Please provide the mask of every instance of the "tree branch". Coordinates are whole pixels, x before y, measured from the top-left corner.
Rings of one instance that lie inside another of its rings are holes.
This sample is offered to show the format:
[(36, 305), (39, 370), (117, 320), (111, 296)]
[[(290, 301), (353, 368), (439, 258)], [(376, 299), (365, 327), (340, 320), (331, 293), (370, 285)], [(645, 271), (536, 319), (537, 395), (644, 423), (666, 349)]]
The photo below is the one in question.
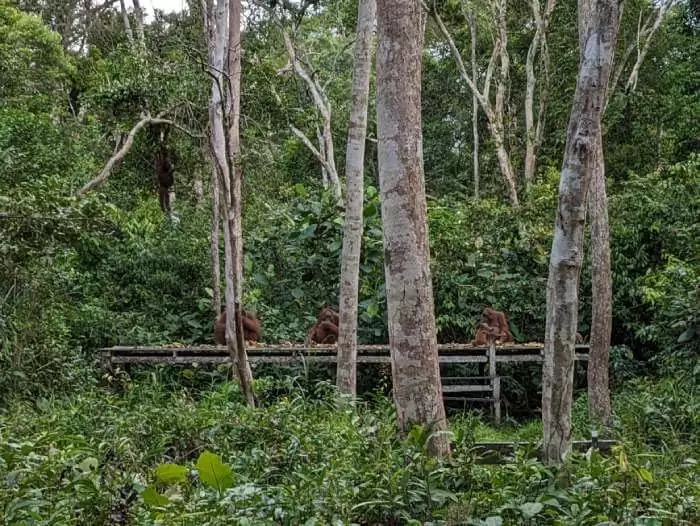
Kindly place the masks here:
[(189, 134), (184, 128), (167, 119), (162, 118), (181, 104), (175, 106), (165, 110), (153, 117), (147, 112), (143, 113), (141, 119), (130, 131), (126, 139), (119, 149), (108, 161), (99, 175), (84, 185), (81, 189), (76, 192), (76, 196), (82, 196), (94, 188), (104, 183), (117, 165), (127, 154), (133, 145), (134, 138), (138, 132), (148, 124), (171, 124)]
[(331, 171), (331, 167), (328, 162), (318, 149), (314, 146), (310, 140), (303, 132), (292, 125), (289, 125), (290, 130), (302, 141), (327, 171)]

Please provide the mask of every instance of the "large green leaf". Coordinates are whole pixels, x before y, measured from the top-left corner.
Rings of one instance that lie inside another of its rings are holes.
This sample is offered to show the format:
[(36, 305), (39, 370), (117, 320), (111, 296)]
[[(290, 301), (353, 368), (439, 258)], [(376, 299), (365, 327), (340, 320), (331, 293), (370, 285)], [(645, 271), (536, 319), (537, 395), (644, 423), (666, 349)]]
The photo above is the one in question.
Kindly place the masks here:
[(230, 467), (223, 463), (220, 456), (205, 450), (199, 457), (196, 466), (199, 472), (200, 478), (204, 484), (220, 491), (233, 487), (233, 473)]

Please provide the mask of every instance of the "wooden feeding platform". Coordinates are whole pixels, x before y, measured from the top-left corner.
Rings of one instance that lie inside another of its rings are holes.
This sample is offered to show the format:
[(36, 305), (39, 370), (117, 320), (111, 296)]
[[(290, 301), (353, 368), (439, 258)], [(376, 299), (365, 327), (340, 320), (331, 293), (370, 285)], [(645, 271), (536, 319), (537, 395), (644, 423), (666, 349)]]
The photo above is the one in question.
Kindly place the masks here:
[[(438, 345), (438, 356), (440, 364), (481, 364), (485, 372), (481, 376), (463, 377), (442, 377), (444, 400), (477, 401), (491, 403), (496, 423), (501, 421), (501, 378), (497, 373), (497, 363), (543, 362), (543, 344), (535, 343), (483, 346), (479, 347), (468, 344), (449, 343)], [(168, 346), (117, 346), (100, 349), (102, 367), (111, 371), (114, 366), (160, 364), (189, 365), (196, 364), (223, 364), (232, 362), (226, 346), (190, 346), (173, 344)], [(337, 346), (277, 345), (255, 344), (247, 346), (248, 361), (252, 364), (289, 364), (320, 363), (331, 364), (337, 362)], [(358, 345), (357, 365), (370, 364), (391, 364), (389, 345)], [(575, 360), (588, 361), (588, 345), (575, 345)], [(483, 396), (476, 397), (477, 393)]]

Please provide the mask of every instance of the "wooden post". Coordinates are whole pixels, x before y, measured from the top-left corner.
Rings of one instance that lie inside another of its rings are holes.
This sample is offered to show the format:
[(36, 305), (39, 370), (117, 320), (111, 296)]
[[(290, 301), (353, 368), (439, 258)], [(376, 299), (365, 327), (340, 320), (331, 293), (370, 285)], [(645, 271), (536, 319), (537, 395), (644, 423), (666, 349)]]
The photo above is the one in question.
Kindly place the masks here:
[(489, 381), (492, 388), (493, 406), (492, 404), (493, 410), (495, 425), (500, 425), (501, 419), (500, 388), (500, 377), (497, 376), (496, 363), (496, 357), (495, 338), (489, 336), (488, 343), (488, 355), (489, 377)]

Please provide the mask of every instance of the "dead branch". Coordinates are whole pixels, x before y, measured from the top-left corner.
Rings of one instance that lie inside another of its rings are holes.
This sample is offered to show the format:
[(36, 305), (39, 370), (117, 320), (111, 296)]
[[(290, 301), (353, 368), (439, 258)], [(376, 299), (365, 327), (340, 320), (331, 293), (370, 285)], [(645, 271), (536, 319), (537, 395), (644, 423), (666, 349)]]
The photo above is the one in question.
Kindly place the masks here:
[(313, 144), (307, 136), (300, 130), (293, 125), (289, 125), (290, 130), (303, 142), (312, 153), (317, 160), (321, 163), (325, 170), (330, 171), (331, 167), (325, 157), (321, 153)]
[(147, 112), (142, 113), (142, 118), (130, 131), (125, 140), (119, 149), (108, 161), (99, 175), (84, 185), (81, 189), (76, 192), (76, 196), (82, 196), (94, 188), (104, 183), (118, 164), (127, 154), (133, 145), (134, 138), (138, 132), (148, 124), (170, 124), (191, 136), (196, 138), (197, 134), (193, 133), (169, 119), (162, 118), (181, 104), (179, 104), (160, 113), (153, 117)]

